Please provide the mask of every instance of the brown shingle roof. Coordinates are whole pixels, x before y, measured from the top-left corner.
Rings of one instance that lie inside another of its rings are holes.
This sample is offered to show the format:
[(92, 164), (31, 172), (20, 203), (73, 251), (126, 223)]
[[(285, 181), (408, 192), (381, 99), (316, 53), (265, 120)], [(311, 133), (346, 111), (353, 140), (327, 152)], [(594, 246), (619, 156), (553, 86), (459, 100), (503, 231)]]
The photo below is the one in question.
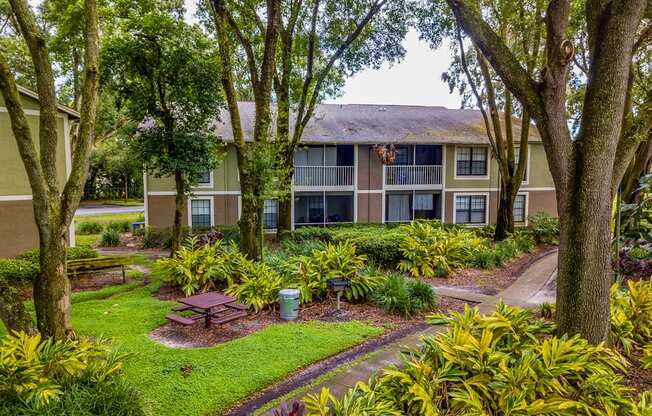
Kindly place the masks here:
[[(303, 135), (302, 143), (360, 143), (364, 144), (387, 143), (435, 143), (468, 144), (488, 144), (481, 113), (477, 110), (459, 109), (449, 109), (444, 107), (356, 104), (320, 104), (317, 108)], [(254, 107), (253, 102), (239, 102), (239, 109), (246, 137), (250, 139), (253, 129)], [(222, 116), (217, 128), (219, 134), (226, 140), (233, 140), (229, 115), (225, 112)], [(520, 120), (514, 118), (514, 136), (516, 141), (520, 136)], [(532, 125), (529, 136), (531, 141), (540, 141), (536, 128)]]

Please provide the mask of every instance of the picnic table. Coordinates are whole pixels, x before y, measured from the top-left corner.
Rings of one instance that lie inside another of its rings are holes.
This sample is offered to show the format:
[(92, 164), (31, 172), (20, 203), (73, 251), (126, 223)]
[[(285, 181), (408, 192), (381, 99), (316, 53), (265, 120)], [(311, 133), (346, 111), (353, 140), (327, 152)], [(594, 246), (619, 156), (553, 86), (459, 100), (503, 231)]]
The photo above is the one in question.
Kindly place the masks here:
[(182, 325), (192, 325), (198, 321), (204, 320), (207, 329), (213, 324), (221, 324), (241, 318), (247, 315), (246, 306), (237, 303), (236, 299), (218, 292), (208, 292), (202, 294), (184, 298), (176, 299), (181, 305), (173, 309), (175, 312), (190, 310), (196, 314), (186, 317), (174, 314), (170, 314), (165, 317), (170, 321), (178, 323)]

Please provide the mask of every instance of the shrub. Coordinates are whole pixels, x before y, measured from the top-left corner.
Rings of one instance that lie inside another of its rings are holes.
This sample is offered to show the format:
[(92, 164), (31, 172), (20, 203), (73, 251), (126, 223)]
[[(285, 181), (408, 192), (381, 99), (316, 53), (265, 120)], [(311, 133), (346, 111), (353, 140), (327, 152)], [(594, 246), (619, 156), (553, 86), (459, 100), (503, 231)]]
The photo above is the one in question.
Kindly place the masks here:
[(241, 277), (239, 282), (231, 284), (226, 290), (225, 293), (234, 297), (241, 303), (246, 305), (255, 312), (258, 312), (266, 307), (274, 305), (278, 302), (279, 292), (281, 288), (281, 279), (279, 275), (267, 265), (263, 263), (250, 262), (245, 265), (246, 271)]
[(375, 289), (371, 296), (372, 301), (388, 312), (400, 314), (406, 317), (410, 317), (416, 313), (433, 307), (436, 303), (434, 291), (431, 286), (423, 282), (408, 279), (399, 274), (390, 274), (383, 283)]
[(290, 255), (296, 256), (300, 256), (302, 255), (306, 256), (311, 255), (313, 251), (317, 250), (321, 250), (325, 249), (326, 245), (323, 241), (315, 239), (311, 239), (298, 241), (290, 239), (286, 239), (281, 242), (281, 249), (286, 253)]
[(171, 231), (166, 228), (146, 227), (143, 233), (143, 238), (141, 244), (143, 248), (171, 248)]
[(8, 282), (32, 282), (38, 275), (40, 270), (38, 262), (35, 263), (27, 260), (17, 259), (0, 259), (0, 277)]
[(326, 242), (333, 242), (332, 230), (330, 228), (320, 227), (301, 227), (294, 230), (293, 234), (293, 238), (298, 241), (314, 240), (317, 239)]
[(486, 247), (486, 241), (476, 235), (470, 230), (454, 228), (445, 229), (437, 227), (438, 223), (422, 221), (415, 221), (409, 225), (405, 226), (406, 236), (400, 248), (404, 258), (399, 265), (400, 269), (408, 272), (415, 277), (442, 277), (447, 276), (452, 268), (461, 267), (471, 262), (478, 251)]
[[(67, 247), (67, 260), (73, 260), (91, 258), (95, 258), (99, 256), (97, 252), (88, 246), (83, 245), (75, 247)], [(38, 264), (39, 263), (40, 249), (34, 249), (32, 250), (26, 251), (15, 256), (16, 259), (25, 260)]]
[(217, 289), (221, 289), (226, 286), (229, 270), (226, 264), (226, 258), (224, 250), (221, 244), (199, 246), (197, 236), (187, 239), (173, 258), (162, 258), (156, 261), (153, 266), (154, 274), (162, 279), (179, 287), (187, 297), (197, 293)]
[(619, 271), (625, 279), (632, 279), (636, 280), (650, 278), (652, 275), (652, 260), (644, 258), (638, 258), (636, 250), (632, 253), (633, 249), (627, 250), (624, 249), (620, 251), (619, 258)]
[(482, 249), (477, 252), (472, 261), (471, 264), (475, 267), (483, 269), (493, 269), (496, 265), (496, 251), (493, 249), (488, 247)]
[(626, 282), (626, 288), (621, 288), (618, 284), (614, 284), (611, 289), (610, 341), (614, 345), (623, 349), (626, 354), (630, 354), (635, 349), (643, 348), (647, 344), (652, 343), (652, 327), (650, 323), (652, 319), (652, 281), (630, 281)]
[(239, 228), (236, 224), (232, 226), (222, 226), (216, 227), (216, 230), (222, 234), (224, 242), (231, 242), (239, 244), (240, 240), (240, 233)]
[(99, 245), (103, 247), (118, 247), (121, 243), (120, 238), (120, 234), (115, 230), (107, 228), (102, 233), (100, 239)]
[[(83, 390), (88, 399), (106, 410), (104, 414), (127, 415), (139, 415), (144, 413), (135, 405), (141, 402), (138, 395), (126, 386), (120, 383), (121, 361), (125, 356), (111, 351), (108, 345), (102, 341), (94, 341), (84, 338), (76, 340), (54, 341), (50, 339), (42, 340), (40, 335), (29, 336), (24, 333), (15, 332), (3, 338), (0, 347), (0, 398), (2, 403), (21, 410), (15, 414), (35, 413), (41, 414), (48, 413), (61, 402), (64, 408), (74, 408), (71, 399)], [(126, 394), (132, 399), (131, 404), (120, 403)], [(116, 405), (115, 412), (106, 408), (111, 405)], [(119, 409), (130, 409), (124, 413)], [(119, 393), (119, 397), (112, 396)]]
[(107, 224), (107, 228), (111, 230), (117, 231), (119, 233), (125, 233), (130, 231), (131, 229), (131, 224), (129, 221), (123, 220), (125, 221), (111, 221)]
[(374, 225), (357, 225), (359, 226), (338, 227), (331, 230), (333, 242), (339, 243), (350, 242), (356, 244), (356, 252), (367, 257), (368, 261), (376, 265), (395, 268), (403, 257), (399, 247), (405, 237), (405, 231), (400, 227), (394, 227)]
[(549, 214), (543, 213), (538, 213), (529, 217), (528, 222), (528, 229), (532, 234), (537, 244), (558, 244), (559, 232), (559, 220), (550, 216)]
[(398, 415), (467, 415), (546, 414), (563, 416), (608, 414), (616, 416), (647, 414), (639, 411), (651, 408), (645, 395), (637, 405), (629, 396), (630, 390), (622, 384), (620, 375), (626, 370), (627, 362), (619, 353), (602, 345), (593, 346), (580, 337), (549, 337), (554, 325), (533, 318), (530, 311), (500, 305), (495, 313), (489, 316), (480, 315), (476, 309), (467, 308), (463, 314), (455, 313), (447, 317), (441, 315), (432, 320), (433, 323), (447, 325), (447, 331), (425, 338), (422, 349), (404, 355), (405, 365), (390, 367), (368, 384), (360, 383), (338, 401), (325, 389), (320, 396), (310, 395), (305, 404), (310, 414), (375, 414)]
[(86, 221), (84, 222), (80, 222), (77, 226), (77, 233), (81, 235), (88, 235), (97, 234), (101, 233), (103, 229), (103, 225), (98, 222), (90, 221)]

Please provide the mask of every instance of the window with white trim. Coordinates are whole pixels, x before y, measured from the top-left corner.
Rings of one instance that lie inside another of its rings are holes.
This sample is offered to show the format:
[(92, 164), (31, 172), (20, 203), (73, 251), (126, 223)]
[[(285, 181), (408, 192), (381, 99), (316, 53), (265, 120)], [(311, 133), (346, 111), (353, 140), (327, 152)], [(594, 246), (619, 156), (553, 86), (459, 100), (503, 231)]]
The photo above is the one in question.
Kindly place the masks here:
[(209, 171), (208, 169), (198, 174), (196, 178), (198, 185), (209, 185), (211, 184), (211, 180), (210, 169)]
[(211, 199), (194, 199), (190, 201), (191, 207), (191, 224), (193, 228), (207, 228), (211, 227)]
[(513, 209), (514, 222), (525, 222), (526, 216), (526, 194), (519, 194), (515, 197)]
[(460, 146), (456, 148), (456, 176), (487, 176), (487, 147), (482, 147)]
[(455, 222), (458, 224), (482, 224), (486, 223), (487, 195), (457, 195), (455, 202)]
[(264, 228), (269, 229), (276, 229), (278, 224), (278, 200), (264, 200), (264, 214), (263, 218)]
[[(514, 165), (516, 170), (518, 167), (519, 160), (520, 154), (520, 146), (515, 146), (514, 149), (514, 160), (515, 164)], [(525, 164), (525, 169), (523, 177), (523, 181), (527, 183), (528, 174), (527, 169), (528, 161), (526, 157)], [(528, 156), (529, 158), (529, 154), (528, 152)]]

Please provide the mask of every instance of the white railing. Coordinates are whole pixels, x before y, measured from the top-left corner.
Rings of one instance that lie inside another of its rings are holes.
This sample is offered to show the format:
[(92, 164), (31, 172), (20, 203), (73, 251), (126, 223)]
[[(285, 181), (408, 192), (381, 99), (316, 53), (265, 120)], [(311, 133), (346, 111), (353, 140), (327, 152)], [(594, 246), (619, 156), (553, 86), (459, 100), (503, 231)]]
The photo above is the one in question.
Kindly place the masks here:
[(442, 185), (442, 165), (385, 165), (385, 185)]
[(354, 166), (295, 166), (294, 171), (294, 186), (312, 187), (335, 186), (353, 186), (354, 178)]

